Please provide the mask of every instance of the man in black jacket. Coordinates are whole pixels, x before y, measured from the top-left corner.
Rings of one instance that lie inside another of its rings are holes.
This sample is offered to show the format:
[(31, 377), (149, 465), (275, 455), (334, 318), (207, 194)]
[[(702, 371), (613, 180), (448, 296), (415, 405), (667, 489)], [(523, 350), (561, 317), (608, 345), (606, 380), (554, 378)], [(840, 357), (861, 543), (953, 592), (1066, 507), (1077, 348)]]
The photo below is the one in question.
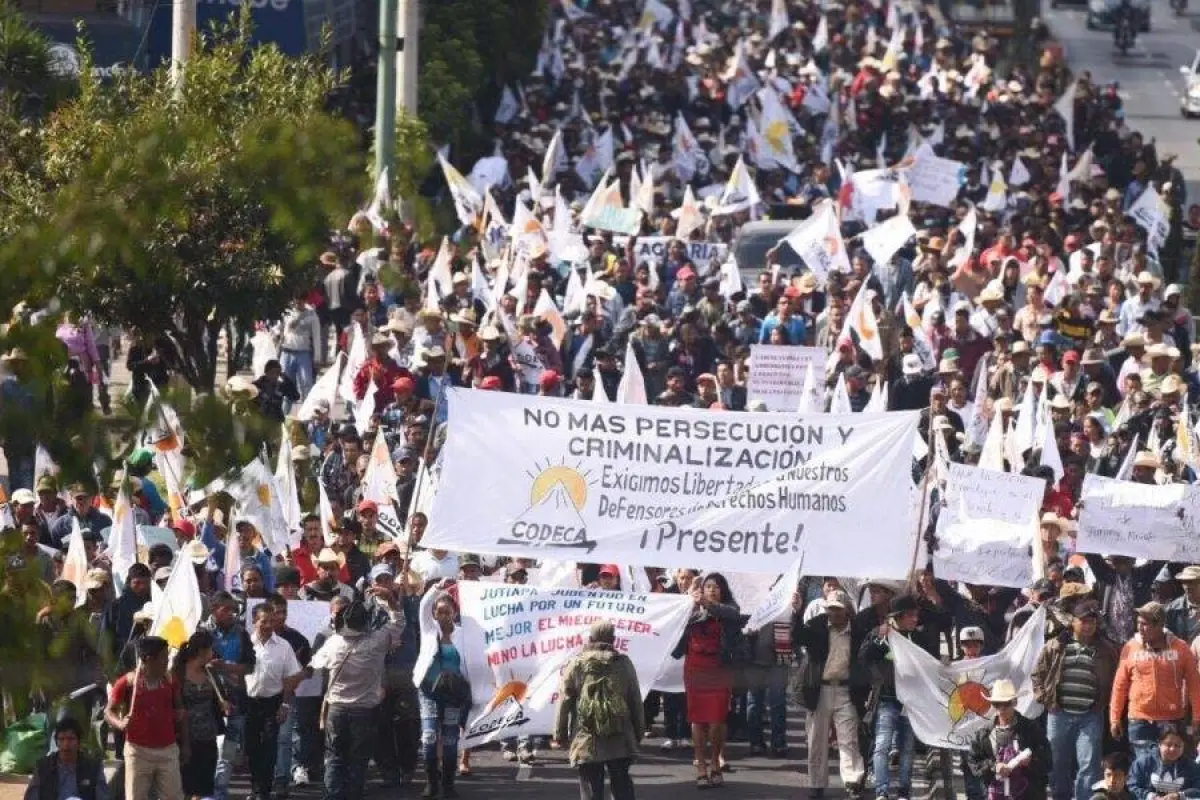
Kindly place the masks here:
[(861, 793), (865, 770), (858, 742), (859, 713), (856, 707), (864, 694), (865, 684), (855, 657), (863, 641), (863, 635), (852, 629), (850, 615), (852, 604), (848, 595), (840, 590), (829, 593), (825, 599), (825, 611), (803, 624), (802, 617), (803, 608), (798, 593), (793, 599), (793, 645), (799, 658), (803, 649), (802, 700), (810, 712), (807, 716), (807, 733), (809, 745), (808, 777), (811, 797), (821, 797), (828, 785), (828, 738), (831, 721), (837, 733), (841, 777), (851, 797)]
[(110, 794), (102, 763), (81, 753), (82, 726), (74, 718), (64, 717), (55, 726), (54, 733), (57, 751), (42, 758), (38, 761), (24, 796), (25, 800), (66, 800), (73, 797), (82, 800), (108, 800)]

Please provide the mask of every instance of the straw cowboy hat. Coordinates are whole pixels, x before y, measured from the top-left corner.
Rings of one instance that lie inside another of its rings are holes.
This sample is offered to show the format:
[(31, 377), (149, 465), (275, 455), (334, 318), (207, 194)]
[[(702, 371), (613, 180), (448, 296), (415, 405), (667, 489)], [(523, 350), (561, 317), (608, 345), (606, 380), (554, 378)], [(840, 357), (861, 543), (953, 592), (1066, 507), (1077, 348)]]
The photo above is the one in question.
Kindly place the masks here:
[(1008, 679), (999, 679), (993, 683), (990, 693), (984, 694), (989, 703), (996, 704), (1012, 703), (1016, 701), (1017, 697), (1017, 693), (1014, 685), (1012, 681)]
[(345, 558), (344, 554), (339, 553), (328, 547), (325, 547), (319, 552), (315, 561), (318, 564), (337, 564), (339, 568), (345, 565)]

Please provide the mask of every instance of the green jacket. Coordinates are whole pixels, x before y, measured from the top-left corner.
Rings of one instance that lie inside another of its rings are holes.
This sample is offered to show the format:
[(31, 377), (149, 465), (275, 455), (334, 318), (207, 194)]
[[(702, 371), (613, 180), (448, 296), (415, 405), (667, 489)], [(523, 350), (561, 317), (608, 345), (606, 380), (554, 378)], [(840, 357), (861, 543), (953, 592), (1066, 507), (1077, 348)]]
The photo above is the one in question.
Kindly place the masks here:
[[(596, 763), (635, 757), (644, 731), (643, 699), (635, 669), (630, 659), (606, 644), (590, 643), (566, 665), (561, 680), (555, 727), (555, 739), (565, 743), (574, 721), (574, 735), (569, 746), (569, 759), (572, 766), (587, 763)], [(577, 717), (577, 706), (587, 666), (595, 666), (597, 662), (604, 662), (613, 672), (613, 679), (617, 691), (623, 693), (629, 714), (623, 722), (621, 733), (613, 736), (596, 737), (582, 728)]]

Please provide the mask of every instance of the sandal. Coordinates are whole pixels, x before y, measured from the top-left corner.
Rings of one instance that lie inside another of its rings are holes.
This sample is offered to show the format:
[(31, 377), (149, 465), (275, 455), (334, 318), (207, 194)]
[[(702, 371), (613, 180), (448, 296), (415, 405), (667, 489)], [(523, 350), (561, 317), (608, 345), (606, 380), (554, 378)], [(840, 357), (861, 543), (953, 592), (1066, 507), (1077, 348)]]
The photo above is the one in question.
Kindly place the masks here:
[(705, 774), (702, 775), (698, 775), (696, 779), (696, 789), (703, 790), (711, 788), (713, 784), (709, 775)]
[(460, 777), (470, 777), (472, 774), (471, 766), (467, 765), (462, 765), (460, 764), (457, 769), (457, 775)]
[(709, 784), (714, 788), (723, 786), (724, 782), (723, 776), (720, 770), (714, 770), (709, 776)]

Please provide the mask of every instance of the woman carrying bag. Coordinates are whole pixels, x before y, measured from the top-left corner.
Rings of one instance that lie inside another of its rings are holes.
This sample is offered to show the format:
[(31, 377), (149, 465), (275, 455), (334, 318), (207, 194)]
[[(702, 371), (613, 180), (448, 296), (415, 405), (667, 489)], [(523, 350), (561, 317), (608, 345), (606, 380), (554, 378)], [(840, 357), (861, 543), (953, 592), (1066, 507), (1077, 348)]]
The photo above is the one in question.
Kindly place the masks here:
[(439, 586), (427, 592), (420, 605), (421, 637), (420, 653), (414, 669), (414, 681), (418, 687), (422, 734), (421, 739), (427, 776), (427, 785), (422, 798), (453, 798), (458, 796), (454, 786), (461, 718), (471, 705), (471, 687), (466, 678), (467, 666), (461, 626), (457, 624), (458, 606), (452, 597), (444, 591), (446, 584), (444, 580)]

